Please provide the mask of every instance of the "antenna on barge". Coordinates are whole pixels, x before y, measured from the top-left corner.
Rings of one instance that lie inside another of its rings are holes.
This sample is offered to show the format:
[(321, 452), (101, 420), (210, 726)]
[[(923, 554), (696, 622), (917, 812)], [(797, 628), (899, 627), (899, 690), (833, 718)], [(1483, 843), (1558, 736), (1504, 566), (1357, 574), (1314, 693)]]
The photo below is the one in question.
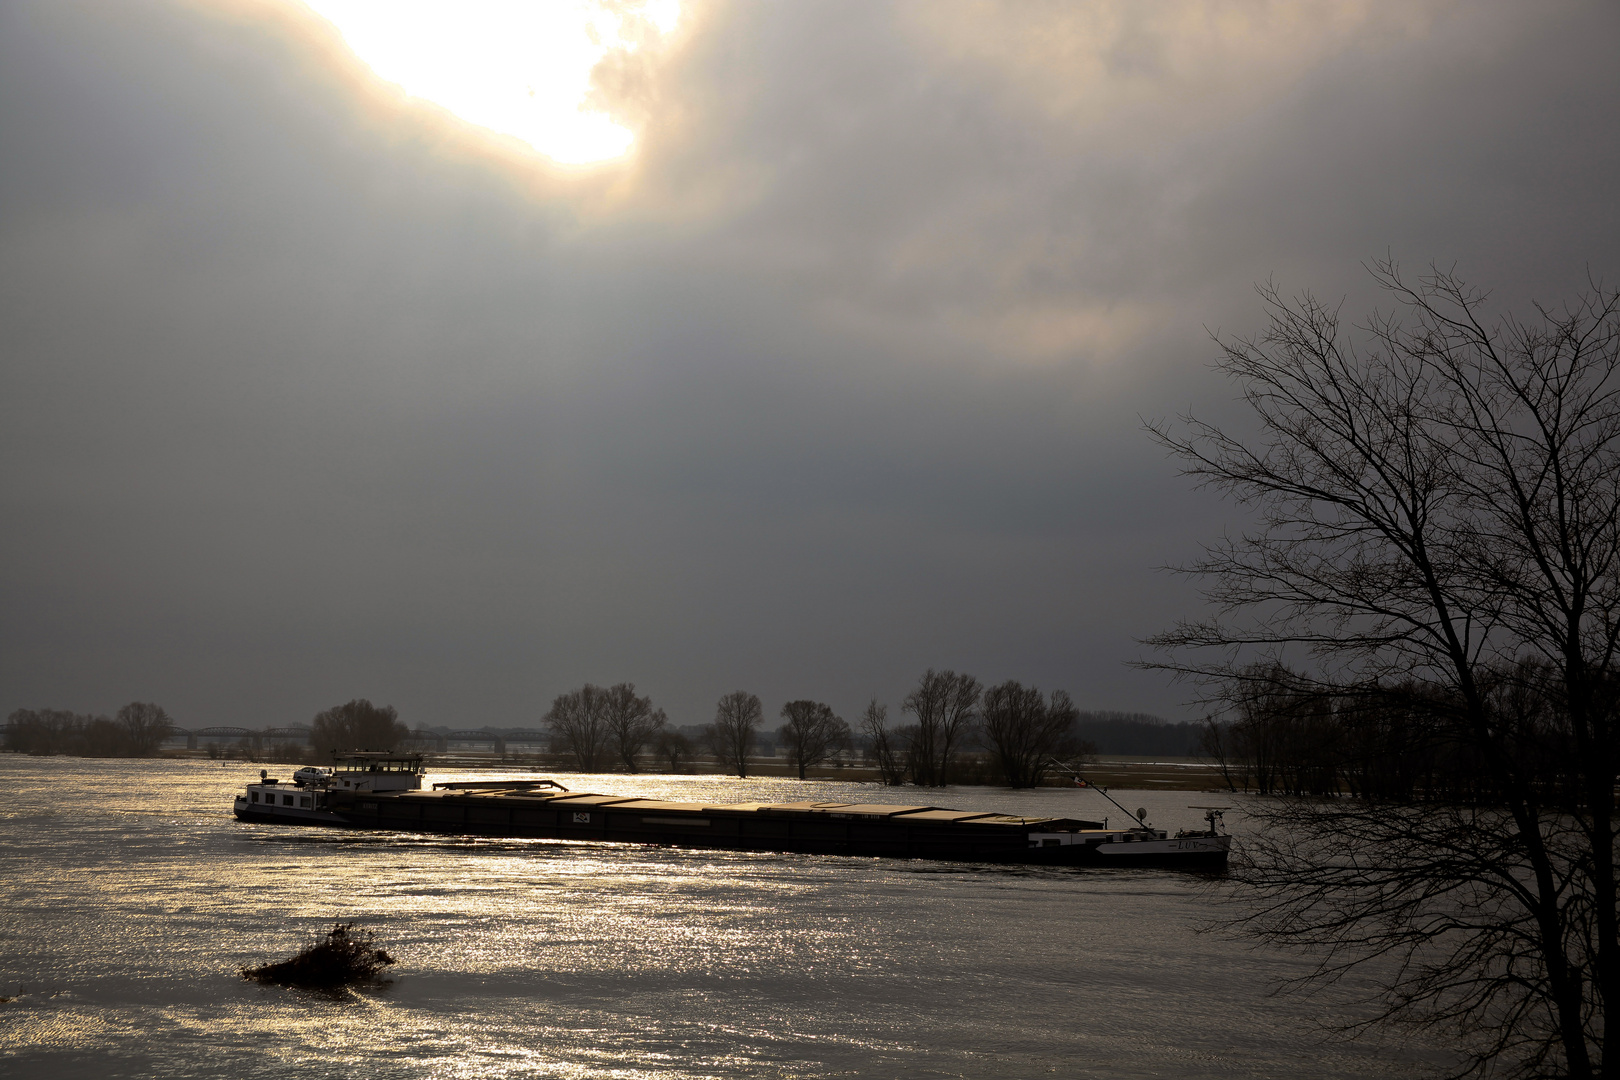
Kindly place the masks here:
[(1077, 780), (1095, 790), (1124, 813), (1126, 817), (1134, 821), (1138, 827), (1151, 828), (1145, 821), (1145, 808), (1140, 808), (1134, 814), (1127, 808), (1116, 800), (1103, 788), (1081, 775), (1071, 764), (1055, 759), (1050, 759), (1052, 764), (1067, 771)]
[(1127, 817), (1136, 822), (1139, 827), (1151, 827), (1145, 822), (1146, 808), (1139, 808), (1134, 814), (1112, 797), (1105, 789), (1087, 780), (1087, 785), (1099, 792), (1114, 805), (1125, 813)]

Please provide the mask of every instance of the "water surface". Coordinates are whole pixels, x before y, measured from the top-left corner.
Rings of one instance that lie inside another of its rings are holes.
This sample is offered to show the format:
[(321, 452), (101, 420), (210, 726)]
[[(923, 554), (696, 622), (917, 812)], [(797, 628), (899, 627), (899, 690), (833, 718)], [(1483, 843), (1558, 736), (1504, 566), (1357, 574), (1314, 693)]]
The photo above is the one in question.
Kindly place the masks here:
[[(106, 761), (0, 756), (0, 993), (17, 999), (0, 1005), (0, 1075), (68, 1077), (840, 1077), (1380, 1077), (1407, 1075), (1420, 1055), (1412, 1048), (1330, 1042), (1314, 1026), (1331, 1003), (1265, 991), (1301, 961), (1193, 929), (1210, 921), (1221, 902), (1200, 877), (1165, 872), (1009, 868), (919, 861), (717, 852), (600, 844), (462, 839), (236, 823), (230, 798), (259, 768), (199, 761)], [(698, 777), (557, 776), (572, 789), (714, 801), (783, 801), (815, 797), (930, 803), (956, 808), (1120, 818), (1094, 791), (888, 790), (872, 785)], [(401, 961), (385, 987), (330, 995), (243, 982), (239, 968), (285, 957), (338, 922), (355, 920)], [(1163, 828), (1195, 824), (1207, 795), (1113, 792)]]

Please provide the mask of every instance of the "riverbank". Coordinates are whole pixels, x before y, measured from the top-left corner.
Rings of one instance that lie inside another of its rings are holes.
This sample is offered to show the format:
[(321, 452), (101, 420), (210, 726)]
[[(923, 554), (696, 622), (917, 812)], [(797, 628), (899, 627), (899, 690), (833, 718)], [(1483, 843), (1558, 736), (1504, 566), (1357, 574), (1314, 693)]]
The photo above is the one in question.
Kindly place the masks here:
[[(1123, 755), (1102, 755), (1093, 763), (1084, 767), (1080, 774), (1089, 783), (1108, 788), (1118, 787), (1148, 790), (1224, 792), (1228, 790), (1217, 766), (1190, 758), (1153, 758)], [(498, 755), (477, 752), (427, 753), (423, 755), (429, 771), (484, 769), (526, 772), (572, 772), (567, 762), (550, 755)], [(859, 765), (817, 767), (809, 771), (808, 780), (875, 784), (882, 781), (877, 769)], [(263, 758), (222, 756), (214, 758), (200, 751), (180, 751), (158, 756), (178, 760), (214, 760), (271, 767), (295, 767), (297, 763)], [(796, 777), (796, 770), (780, 759), (757, 759), (749, 764), (751, 777), (778, 779)], [(655, 768), (644, 770), (639, 775), (728, 775), (714, 763), (702, 761), (677, 773)], [(955, 787), (1004, 788), (982, 779), (986, 769), (967, 763)], [(1042, 787), (1077, 787), (1072, 776), (1050, 776)], [(909, 784), (895, 790), (915, 789)]]
[[(1095, 786), (1171, 791), (1228, 791), (1217, 766), (1187, 758), (1149, 758), (1106, 754), (1080, 771), (1085, 781)], [(572, 772), (568, 764), (543, 755), (499, 757), (474, 753), (425, 754), (428, 771), (488, 769), (528, 772)], [(882, 783), (877, 769), (856, 764), (842, 767), (825, 766), (809, 770), (806, 780), (870, 784)], [(749, 776), (761, 779), (794, 779), (798, 774), (792, 766), (778, 759), (757, 759), (750, 763)], [(981, 779), (988, 769), (968, 763), (951, 786), (1010, 790), (1006, 786)], [(679, 775), (718, 776), (731, 775), (714, 763), (701, 762), (676, 774), (657, 769), (642, 770), (641, 776)], [(1049, 776), (1042, 788), (1067, 788), (1081, 786), (1069, 775)], [(908, 784), (896, 786), (893, 790), (927, 791)]]

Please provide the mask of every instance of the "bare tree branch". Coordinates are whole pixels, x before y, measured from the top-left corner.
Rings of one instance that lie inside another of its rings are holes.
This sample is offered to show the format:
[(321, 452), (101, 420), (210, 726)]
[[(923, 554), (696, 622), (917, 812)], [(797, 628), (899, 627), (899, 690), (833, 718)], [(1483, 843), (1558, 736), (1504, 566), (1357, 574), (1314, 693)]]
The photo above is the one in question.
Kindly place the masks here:
[[(1620, 627), (1620, 293), (1596, 285), (1563, 308), (1537, 307), (1535, 320), (1490, 315), (1487, 295), (1437, 267), (1412, 282), (1388, 260), (1368, 268), (1399, 306), (1347, 332), (1337, 312), (1308, 295), (1286, 298), (1273, 283), (1259, 287), (1271, 324), (1260, 336), (1219, 341), (1218, 366), (1238, 384), (1260, 427), (1249, 441), (1193, 419), (1150, 428), (1197, 483), (1218, 489), (1255, 515), (1251, 531), (1213, 543), (1187, 570), (1203, 579), (1215, 614), (1152, 638), (1164, 658), (1150, 665), (1201, 681), (1229, 718), (1205, 732), (1229, 779), (1293, 797), (1259, 813), (1262, 829), (1231, 885), (1249, 904), (1238, 923), (1270, 940), (1310, 949), (1320, 960), (1312, 979), (1332, 981), (1375, 961), (1383, 975), (1378, 1018), (1451, 1030), (1466, 1054), (1463, 1072), (1603, 1077), (1606, 1004), (1620, 997), (1620, 929), (1617, 925), (1615, 798)], [(1309, 799), (1347, 792), (1362, 801)]]

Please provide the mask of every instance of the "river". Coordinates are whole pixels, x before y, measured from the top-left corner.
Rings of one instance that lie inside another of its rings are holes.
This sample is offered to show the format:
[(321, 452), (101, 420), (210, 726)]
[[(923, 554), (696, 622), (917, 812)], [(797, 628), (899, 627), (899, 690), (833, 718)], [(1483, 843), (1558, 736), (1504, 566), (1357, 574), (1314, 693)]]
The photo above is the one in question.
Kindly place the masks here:
[[(1023, 869), (916, 861), (697, 851), (633, 846), (449, 838), (241, 824), (230, 816), (231, 797), (260, 767), (204, 761), (0, 758), (0, 996), (0, 1075), (22, 1077), (654, 1077), (1136, 1077), (1351, 1078), (1407, 1076), (1430, 1057), (1410, 1045), (1329, 1039), (1318, 1025), (1336, 1014), (1332, 999), (1266, 992), (1304, 962), (1201, 927), (1219, 915), (1221, 900), (1202, 877), (1159, 871)], [(692, 776), (556, 776), (573, 789), (713, 801), (784, 801), (821, 796), (1121, 819), (1093, 790), (885, 790), (870, 785)], [(285, 958), (339, 922), (355, 921), (400, 961), (383, 987), (331, 995), (245, 982), (239, 968)], [(1207, 794), (1114, 791), (1162, 829), (1195, 824)]]

